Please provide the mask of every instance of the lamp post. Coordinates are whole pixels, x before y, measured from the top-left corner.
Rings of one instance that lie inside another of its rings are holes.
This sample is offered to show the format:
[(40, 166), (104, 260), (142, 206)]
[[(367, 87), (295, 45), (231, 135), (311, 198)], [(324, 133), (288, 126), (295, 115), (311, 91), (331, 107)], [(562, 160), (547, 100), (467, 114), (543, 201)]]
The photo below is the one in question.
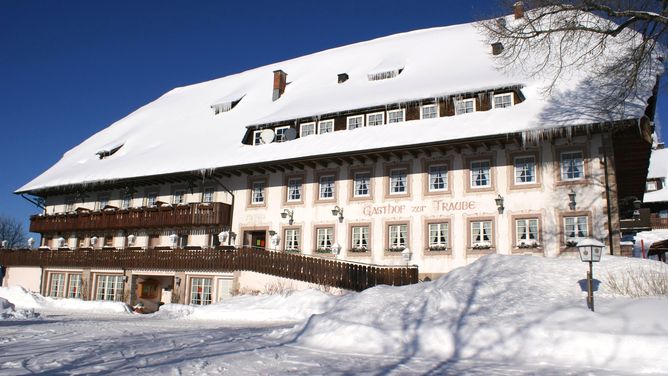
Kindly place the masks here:
[(602, 252), (604, 245), (603, 243), (595, 239), (586, 238), (578, 242), (576, 246), (577, 246), (582, 262), (589, 262), (589, 270), (587, 273), (587, 284), (588, 290), (587, 303), (592, 312), (594, 312), (593, 280), (593, 262), (599, 262), (601, 258)]
[(339, 255), (342, 247), (341, 246), (340, 244), (336, 243), (331, 246), (332, 253), (336, 256), (334, 257), (338, 258)]
[(412, 256), (412, 253), (408, 247), (405, 247), (401, 253), (402, 256), (404, 261), (406, 262), (406, 266), (407, 264), (408, 266)]

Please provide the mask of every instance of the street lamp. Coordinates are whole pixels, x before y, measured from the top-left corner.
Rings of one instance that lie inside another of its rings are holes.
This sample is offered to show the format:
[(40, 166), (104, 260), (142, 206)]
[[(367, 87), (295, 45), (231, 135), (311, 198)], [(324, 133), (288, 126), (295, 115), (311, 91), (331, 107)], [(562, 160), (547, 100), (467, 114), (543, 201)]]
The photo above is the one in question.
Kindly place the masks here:
[(289, 218), (289, 225), (291, 225), (293, 224), (293, 220), (294, 210), (291, 210), (286, 208), (280, 213), (282, 218), (284, 219)]
[(576, 246), (578, 249), (580, 256), (582, 262), (589, 262), (589, 270), (587, 274), (587, 284), (588, 290), (587, 303), (592, 312), (594, 311), (593, 282), (593, 262), (599, 262), (602, 255), (602, 249), (604, 248), (604, 244), (596, 239), (587, 238), (578, 242)]
[(499, 214), (503, 214), (504, 210), (504, 198), (499, 194), (497, 198), (495, 198), (495, 203), (497, 207)]
[(343, 208), (342, 208), (337, 205), (331, 211), (333, 216), (338, 216), (339, 222), (342, 222), (344, 218), (343, 215)]

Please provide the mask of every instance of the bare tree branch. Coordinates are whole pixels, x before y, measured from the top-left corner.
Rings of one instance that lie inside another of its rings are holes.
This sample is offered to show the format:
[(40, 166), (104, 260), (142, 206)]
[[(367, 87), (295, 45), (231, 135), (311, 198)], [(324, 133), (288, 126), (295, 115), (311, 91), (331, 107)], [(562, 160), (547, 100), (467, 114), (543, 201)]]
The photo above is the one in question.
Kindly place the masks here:
[(22, 223), (17, 220), (16, 219), (4, 216), (0, 216), (0, 241), (7, 241), (7, 247), (10, 248), (25, 246), (26, 240), (26, 233), (24, 230)]

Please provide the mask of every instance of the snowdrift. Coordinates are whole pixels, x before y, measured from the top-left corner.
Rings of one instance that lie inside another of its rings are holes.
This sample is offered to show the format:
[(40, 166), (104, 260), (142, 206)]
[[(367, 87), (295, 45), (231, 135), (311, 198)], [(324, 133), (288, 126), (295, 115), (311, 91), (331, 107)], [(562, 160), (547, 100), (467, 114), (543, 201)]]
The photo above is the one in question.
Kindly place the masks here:
[(39, 317), (39, 314), (35, 313), (33, 309), (27, 310), (21, 309), (17, 310), (14, 305), (6, 299), (0, 297), (0, 319), (30, 319)]
[(30, 292), (19, 286), (11, 287), (0, 287), (0, 298), (4, 298), (19, 308), (43, 310), (58, 310), (81, 311), (91, 313), (131, 313), (130, 309), (126, 304), (121, 302), (101, 301), (84, 301), (80, 299), (56, 299), (42, 296), (42, 295)]
[(442, 359), (467, 359), (522, 362), (547, 362), (646, 371), (667, 370), (668, 364), (664, 353), (668, 346), (668, 325), (661, 312), (668, 310), (668, 299), (656, 297), (635, 300), (617, 295), (606, 286), (608, 275), (616, 276), (630, 269), (663, 268), (664, 275), (668, 277), (668, 268), (654, 261), (606, 256), (594, 269), (594, 277), (601, 282), (595, 296), (597, 312), (588, 311), (580, 281), (586, 277), (587, 264), (573, 257), (550, 259), (528, 256), (489, 255), (468, 266), (457, 269), (437, 281), (402, 287), (379, 287), (341, 297), (336, 305), (324, 314), (312, 316), (308, 321), (290, 330), (275, 333), (286, 340), (293, 340), (300, 345), (329, 351), (381, 355), (432, 357)]

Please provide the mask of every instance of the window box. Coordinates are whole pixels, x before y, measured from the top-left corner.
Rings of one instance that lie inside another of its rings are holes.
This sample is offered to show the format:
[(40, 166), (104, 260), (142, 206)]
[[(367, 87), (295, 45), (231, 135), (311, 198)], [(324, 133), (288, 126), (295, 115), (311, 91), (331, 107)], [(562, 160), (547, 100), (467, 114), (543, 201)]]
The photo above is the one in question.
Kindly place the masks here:
[(529, 241), (523, 240), (517, 244), (517, 248), (525, 249), (532, 248), (538, 248), (540, 245), (537, 241), (533, 240), (527, 240)]
[(405, 249), (407, 248), (403, 246), (397, 246), (395, 247), (391, 247), (387, 249), (386, 248), (386, 252), (396, 253), (401, 252)]
[(355, 253), (363, 253), (368, 252), (368, 248), (366, 247), (354, 247), (350, 249), (350, 252)]
[(329, 248), (318, 248), (316, 249), (316, 253), (323, 254), (332, 253), (332, 249), (328, 247)]
[(490, 242), (482, 241), (484, 242), (479, 242), (473, 243), (472, 248), (473, 249), (489, 249), (493, 246), (492, 245)]
[(443, 245), (436, 245), (434, 246), (429, 246), (428, 249), (429, 251), (434, 252), (444, 252), (448, 250), (447, 246)]

